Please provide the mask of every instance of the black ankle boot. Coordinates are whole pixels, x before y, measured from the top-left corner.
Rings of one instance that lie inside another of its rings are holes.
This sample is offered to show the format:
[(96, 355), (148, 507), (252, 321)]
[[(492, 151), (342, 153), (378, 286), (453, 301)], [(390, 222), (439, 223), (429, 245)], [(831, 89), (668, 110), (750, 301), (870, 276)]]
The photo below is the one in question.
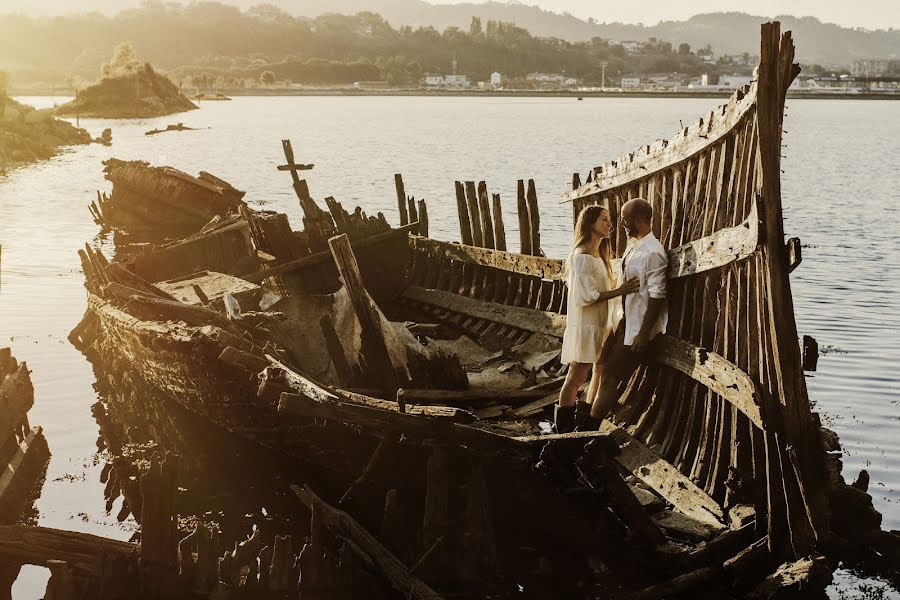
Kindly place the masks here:
[(575, 406), (564, 406), (556, 405), (554, 408), (554, 433), (568, 433), (574, 431), (575, 425), (576, 410)]
[(579, 432), (592, 431), (598, 431), (603, 423), (603, 419), (598, 419), (593, 417), (588, 413), (582, 423), (579, 423), (575, 430)]
[(575, 420), (575, 431), (584, 431), (584, 428), (587, 424), (588, 419), (590, 419), (590, 413), (592, 406), (590, 403), (579, 401), (576, 403)]

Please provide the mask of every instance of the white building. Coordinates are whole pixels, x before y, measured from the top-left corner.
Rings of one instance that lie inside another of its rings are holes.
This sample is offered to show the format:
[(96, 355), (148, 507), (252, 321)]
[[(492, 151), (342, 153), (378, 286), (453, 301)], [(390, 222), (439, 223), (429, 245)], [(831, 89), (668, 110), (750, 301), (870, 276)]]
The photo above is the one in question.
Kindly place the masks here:
[(728, 75), (724, 75), (719, 77), (719, 88), (733, 90), (741, 88), (746, 85), (750, 85), (753, 79), (753, 76)]
[(444, 83), (444, 77), (440, 75), (426, 75), (425, 78), (425, 82), (424, 82), (426, 86), (442, 86)]
[(641, 84), (641, 77), (622, 77), (620, 86), (625, 89), (636, 89), (640, 88)]
[(444, 76), (443, 81), (443, 85), (447, 87), (467, 88), (470, 87), (470, 83), (466, 75), (457, 75), (448, 75)]
[(609, 42), (613, 45), (619, 45), (623, 47), (627, 53), (632, 54), (636, 53), (640, 51), (642, 47), (642, 43), (638, 41), (628, 40), (627, 41)]
[(492, 72), (490, 79), (490, 85), (494, 88), (498, 88), (502, 86), (502, 75), (498, 72)]

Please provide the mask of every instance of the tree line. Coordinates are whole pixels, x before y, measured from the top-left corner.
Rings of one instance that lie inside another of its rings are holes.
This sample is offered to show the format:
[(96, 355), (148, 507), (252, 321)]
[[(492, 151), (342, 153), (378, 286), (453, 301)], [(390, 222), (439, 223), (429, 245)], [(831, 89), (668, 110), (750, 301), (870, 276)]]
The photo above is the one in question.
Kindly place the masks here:
[(623, 75), (677, 72), (692, 76), (719, 70), (735, 71), (733, 66), (708, 65), (702, 60), (705, 49), (695, 52), (689, 46), (651, 38), (630, 52), (613, 41), (597, 38), (583, 42), (537, 37), (513, 23), (473, 19), (469, 28), (393, 27), (378, 14), (365, 12), (354, 15), (324, 15), (314, 19), (295, 17), (272, 5), (260, 5), (244, 11), (212, 1), (182, 5), (148, 1), (137, 9), (123, 11), (112, 17), (96, 14), (34, 19), (20, 15), (0, 15), (0, 68), (6, 66), (17, 80), (58, 83), (64, 80), (89, 82), (97, 77), (99, 66), (118, 43), (131, 40), (141, 56), (182, 83), (258, 80), (263, 72), (271, 72), (277, 79), (306, 84), (341, 84), (364, 80), (385, 80), (395, 85), (414, 85), (427, 73), (461, 73), (476, 81), (487, 80), (495, 70), (512, 79), (534, 72), (559, 73), (582, 80), (588, 85), (600, 83), (604, 61), (607, 84), (614, 83)]

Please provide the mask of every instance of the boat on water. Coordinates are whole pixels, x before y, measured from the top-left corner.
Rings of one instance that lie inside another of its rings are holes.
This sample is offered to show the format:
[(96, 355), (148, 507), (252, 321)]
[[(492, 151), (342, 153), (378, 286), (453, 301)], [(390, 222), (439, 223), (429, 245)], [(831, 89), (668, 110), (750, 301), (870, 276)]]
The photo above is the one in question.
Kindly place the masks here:
[[(92, 211), (98, 222), (122, 235), (113, 262), (88, 246), (81, 254), (89, 296), (87, 315), (70, 337), (93, 361), (99, 377), (136, 379), (225, 430), (270, 450), (274, 459), (303, 464), (309, 487), (296, 492), (345, 544), (378, 543), (397, 563), (372, 559), (399, 592), (409, 594), (413, 571), (429, 589), (470, 597), (509, 592), (516, 579), (589, 581), (591, 593), (667, 597), (710, 586), (733, 592), (775, 593), (792, 585), (820, 589), (829, 581), (833, 559), (866, 550), (897, 557), (898, 535), (882, 531), (864, 484), (848, 486), (841, 477), (837, 437), (822, 428), (806, 390), (788, 276), (801, 260), (799, 240), (785, 240), (780, 189), (781, 127), (786, 91), (798, 72), (791, 36), (774, 23), (764, 25), (756, 81), (677, 134), (596, 167), (562, 196), (576, 215), (588, 204), (603, 204), (615, 218), (628, 198), (645, 197), (654, 207), (653, 232), (669, 251), (669, 331), (658, 340), (652, 359), (623, 387), (620, 406), (598, 432), (547, 435), (541, 427), (566, 371), (558, 360), (567, 304), (562, 261), (542, 256), (538, 205), (533, 183), (519, 182), (519, 252), (509, 251), (497, 195), (490, 203), (486, 185), (456, 182), (460, 244), (427, 237), (427, 204), (411, 201), (397, 176), (399, 229), (326, 198), (327, 212), (315, 203), (287, 142), (286, 161), (303, 213), (303, 231), (291, 231), (285, 215), (253, 211), (229, 184), (205, 173), (198, 178), (142, 163), (108, 164), (114, 192)], [(621, 257), (628, 240), (620, 223), (612, 239), (614, 254)], [(380, 531), (379, 539), (354, 538), (361, 530)], [(352, 518), (329, 507), (344, 502)]]

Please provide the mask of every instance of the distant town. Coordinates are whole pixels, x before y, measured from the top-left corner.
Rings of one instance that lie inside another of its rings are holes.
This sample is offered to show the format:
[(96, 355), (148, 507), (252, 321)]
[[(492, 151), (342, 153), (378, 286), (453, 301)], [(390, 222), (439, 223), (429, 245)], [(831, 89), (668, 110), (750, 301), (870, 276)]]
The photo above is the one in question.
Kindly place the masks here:
[[(349, 85), (313, 86), (277, 80), (271, 72), (264, 72), (259, 79), (205, 81), (196, 77), (182, 84), (195, 88), (198, 94), (210, 94), (210, 88), (228, 89), (229, 93), (277, 91), (328, 89), (382, 90), (444, 92), (508, 91), (513, 92), (549, 92), (696, 93), (700, 94), (729, 93), (753, 82), (752, 70), (760, 59), (757, 55), (725, 56), (716, 57), (711, 51), (702, 56), (706, 64), (719, 66), (732, 65), (737, 70), (734, 74), (706, 73), (697, 76), (679, 72), (642, 74), (630, 73), (619, 76), (604, 74), (600, 85), (588, 84), (583, 80), (563, 73), (536, 72), (517, 77), (509, 77), (498, 71), (491, 72), (489, 80), (478, 81), (459, 73), (426, 73), (417, 85), (395, 85), (386, 80), (357, 81)], [(829, 73), (817, 65), (813, 73), (802, 72), (790, 87), (791, 92), (823, 94), (900, 94), (900, 59), (880, 59), (853, 60), (849, 68)], [(639, 42), (624, 41), (620, 43), (630, 53), (640, 46)]]

